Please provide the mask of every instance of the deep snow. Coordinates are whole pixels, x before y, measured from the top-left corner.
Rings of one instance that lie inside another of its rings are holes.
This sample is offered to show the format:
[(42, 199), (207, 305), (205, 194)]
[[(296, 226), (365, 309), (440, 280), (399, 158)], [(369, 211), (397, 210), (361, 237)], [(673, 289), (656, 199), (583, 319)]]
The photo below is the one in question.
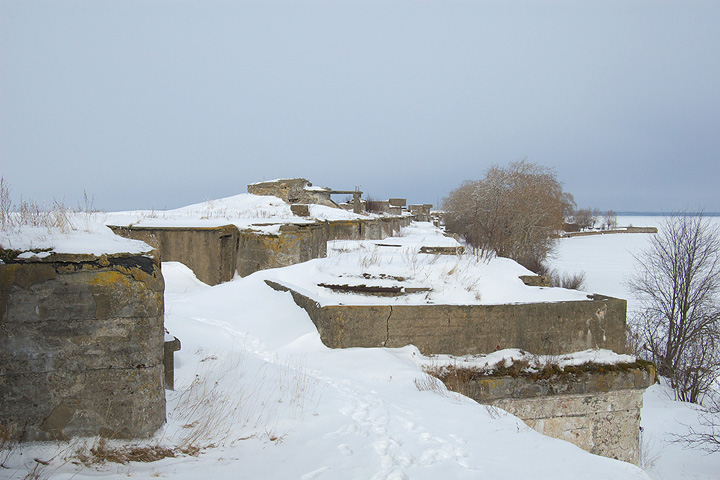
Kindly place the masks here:
[[(171, 477), (175, 478), (352, 479), (532, 478), (573, 479), (647, 479), (647, 473), (632, 465), (586, 453), (571, 444), (539, 435), (514, 417), (447, 391), (420, 370), (415, 347), (331, 350), (323, 346), (308, 315), (293, 303), (290, 294), (271, 290), (263, 280), (283, 276), (280, 270), (264, 271), (214, 287), (202, 284), (180, 263), (163, 263), (166, 286), (166, 327), (182, 341), (182, 350), (176, 353), (176, 392), (168, 392), (168, 423), (152, 441), (170, 445), (194, 444), (205, 449), (199, 456), (182, 456), (145, 464), (81, 466), (72, 463), (71, 455), (80, 444), (28, 444), (6, 462), (0, 474), (7, 478), (22, 478), (37, 465), (43, 473), (59, 479)], [(668, 399), (659, 385), (646, 393), (643, 420), (646, 454), (661, 453), (648, 470), (652, 477), (718, 479), (720, 457), (680, 451), (678, 445), (666, 442), (666, 431), (678, 431), (678, 422), (694, 423), (693, 408)], [(561, 241), (556, 265), (570, 271), (579, 266), (587, 273), (588, 290), (622, 297), (617, 279), (633, 268), (626, 251), (643, 246), (643, 236), (621, 235)], [(45, 467), (34, 459), (51, 462)]]

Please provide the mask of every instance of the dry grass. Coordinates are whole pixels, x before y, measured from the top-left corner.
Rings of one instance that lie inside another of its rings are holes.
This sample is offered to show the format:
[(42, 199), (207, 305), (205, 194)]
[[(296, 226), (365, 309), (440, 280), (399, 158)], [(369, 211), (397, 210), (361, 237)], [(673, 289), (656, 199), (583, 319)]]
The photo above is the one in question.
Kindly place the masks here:
[(414, 379), (414, 383), (416, 387), (419, 391), (430, 391), (445, 397), (448, 396), (448, 390), (440, 380), (431, 374), (427, 374), (425, 375)]
[(275, 431), (278, 419), (297, 419), (303, 417), (307, 406), (319, 401), (316, 378), (308, 374), (304, 366), (299, 364), (264, 362), (260, 368), (248, 368), (245, 356), (225, 357), (218, 355), (209, 355), (199, 352), (203, 359), (193, 380), (187, 387), (175, 392), (175, 407), (171, 416), (182, 424), (178, 441), (179, 447), (203, 449), (212, 446), (223, 446), (251, 438), (264, 438), (278, 444), (285, 436)]
[(164, 458), (175, 457), (179, 454), (188, 454), (192, 455), (197, 454), (197, 451), (190, 451), (177, 448), (171, 448), (157, 444), (151, 445), (123, 445), (111, 446), (109, 441), (100, 437), (90, 449), (83, 445), (76, 450), (75, 455), (75, 461), (87, 466), (102, 464), (109, 462), (121, 464), (127, 464), (130, 462), (152, 462), (160, 460)]
[(91, 216), (98, 212), (93, 205), (94, 200), (84, 192), (82, 202), (77, 209), (70, 208), (63, 203), (53, 199), (51, 206), (44, 206), (33, 200), (20, 200), (19, 205), (14, 205), (10, 197), (10, 187), (4, 177), (0, 177), (0, 227), (1, 231), (10, 233), (17, 232), (24, 227), (42, 228), (49, 232), (68, 233), (73, 230), (77, 230), (77, 226), (73, 222), (73, 217), (81, 217), (86, 225), (89, 221)]
[(12, 455), (17, 446), (16, 436), (14, 428), (2, 426), (0, 424), (0, 468), (8, 468), (6, 464)]

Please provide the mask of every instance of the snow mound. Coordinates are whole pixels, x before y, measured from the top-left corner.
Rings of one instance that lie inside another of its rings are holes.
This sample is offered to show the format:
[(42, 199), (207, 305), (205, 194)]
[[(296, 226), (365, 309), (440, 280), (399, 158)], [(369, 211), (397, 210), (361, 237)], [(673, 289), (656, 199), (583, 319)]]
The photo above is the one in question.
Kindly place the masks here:
[(81, 213), (67, 213), (67, 223), (61, 227), (54, 227), (25, 225), (8, 228), (0, 231), (0, 248), (24, 251), (18, 258), (42, 258), (52, 253), (71, 254), (88, 254), (95, 255), (127, 253), (136, 254), (143, 254), (151, 252), (152, 248), (143, 241), (128, 239), (115, 235), (104, 223), (104, 214), (79, 212)]

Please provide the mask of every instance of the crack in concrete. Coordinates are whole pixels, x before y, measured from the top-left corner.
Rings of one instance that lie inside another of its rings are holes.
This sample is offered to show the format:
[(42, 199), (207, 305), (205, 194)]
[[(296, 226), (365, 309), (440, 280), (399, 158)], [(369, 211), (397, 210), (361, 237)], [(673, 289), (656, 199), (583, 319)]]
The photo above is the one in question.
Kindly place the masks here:
[(390, 318), (392, 315), (392, 305), (389, 306), (390, 310), (390, 311), (386, 320), (386, 338), (384, 342), (383, 341), (383, 346), (387, 346), (387, 345), (389, 341), (389, 324)]

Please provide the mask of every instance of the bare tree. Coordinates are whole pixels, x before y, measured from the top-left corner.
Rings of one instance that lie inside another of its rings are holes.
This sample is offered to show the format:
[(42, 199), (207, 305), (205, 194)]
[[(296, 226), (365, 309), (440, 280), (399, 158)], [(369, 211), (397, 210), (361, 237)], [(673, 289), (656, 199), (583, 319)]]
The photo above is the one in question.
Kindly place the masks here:
[(598, 218), (601, 214), (597, 208), (593, 209), (579, 209), (574, 212), (573, 217), (574, 223), (581, 229), (593, 229), (598, 221)]
[(617, 215), (615, 211), (611, 210), (610, 210), (606, 212), (605, 211), (603, 222), (606, 228), (611, 230), (617, 228)]
[(628, 283), (642, 306), (634, 319), (633, 326), (638, 352), (655, 362), (660, 375), (667, 377), (679, 400), (699, 403), (720, 373), (720, 303), (718, 297), (720, 293), (720, 231), (701, 215), (677, 214), (665, 219), (659, 233), (652, 238), (649, 249), (636, 257), (637, 265), (636, 272)]
[(553, 170), (523, 160), (511, 163), (506, 169), (495, 165), (488, 170), (484, 179), (464, 182), (459, 188), (451, 192), (444, 202), (446, 228), (451, 232), (462, 234), (468, 243), (482, 254), (490, 253), (511, 258), (537, 273), (554, 244), (553, 234), (561, 229), (564, 220), (574, 207), (572, 196), (564, 192)]

